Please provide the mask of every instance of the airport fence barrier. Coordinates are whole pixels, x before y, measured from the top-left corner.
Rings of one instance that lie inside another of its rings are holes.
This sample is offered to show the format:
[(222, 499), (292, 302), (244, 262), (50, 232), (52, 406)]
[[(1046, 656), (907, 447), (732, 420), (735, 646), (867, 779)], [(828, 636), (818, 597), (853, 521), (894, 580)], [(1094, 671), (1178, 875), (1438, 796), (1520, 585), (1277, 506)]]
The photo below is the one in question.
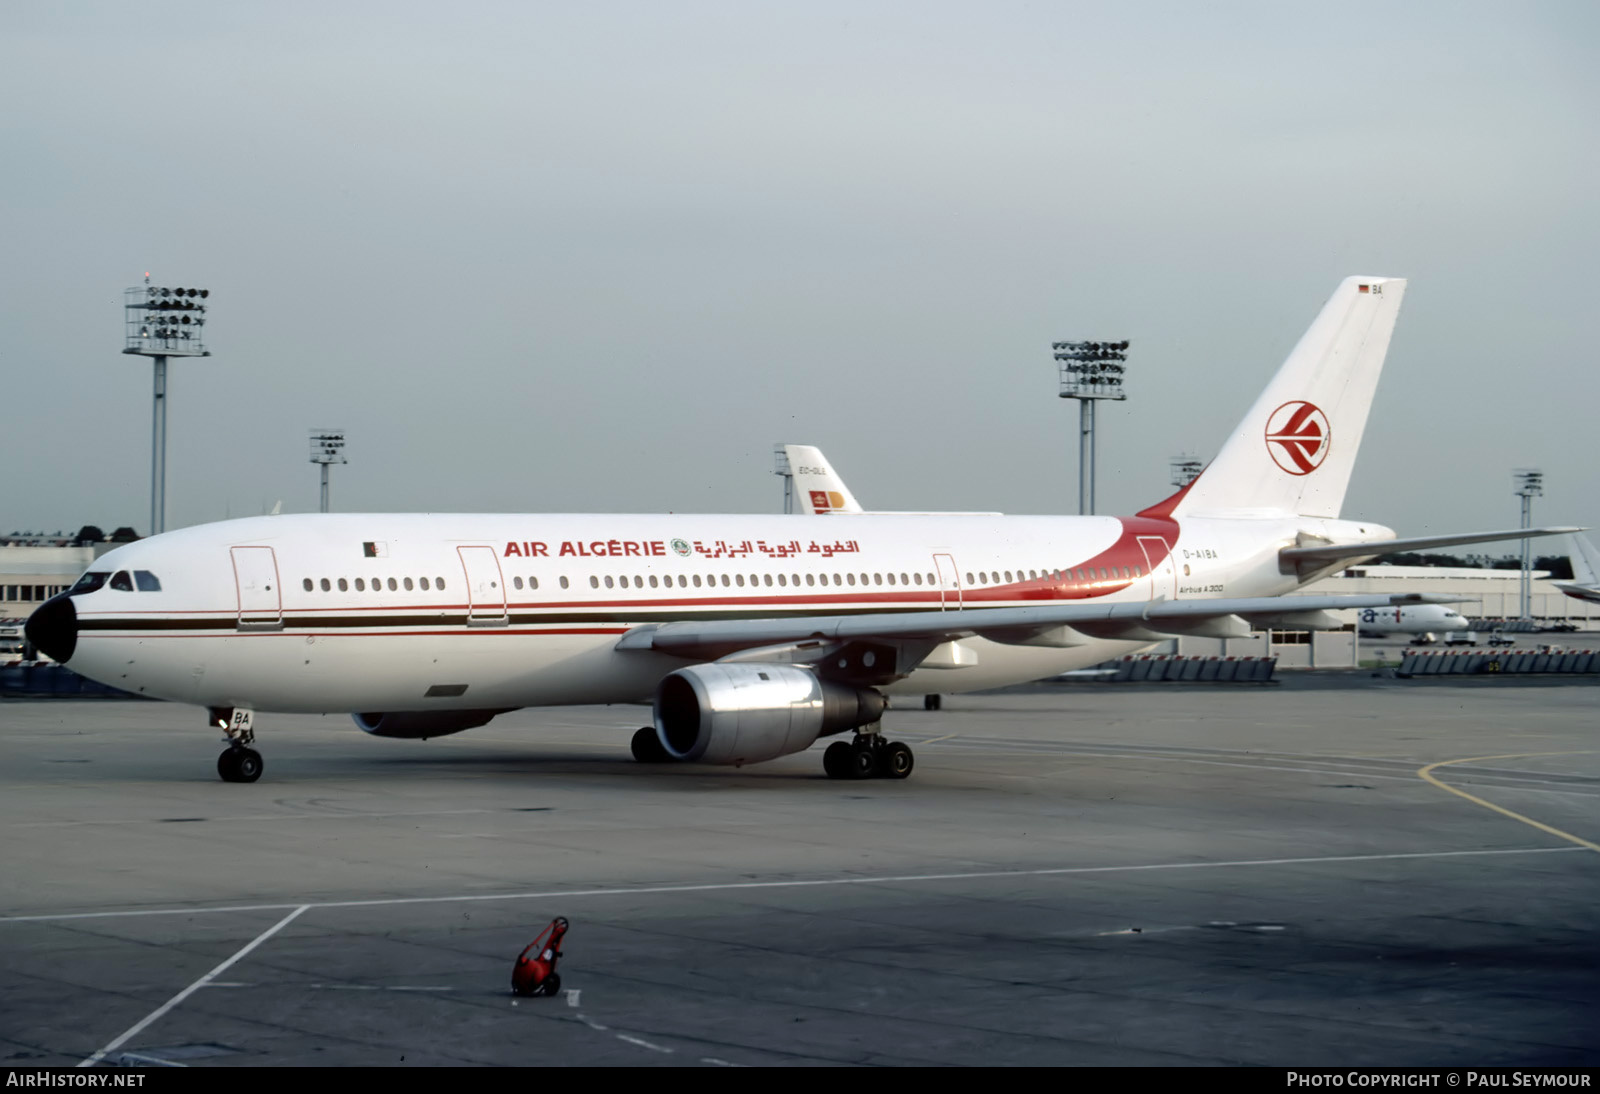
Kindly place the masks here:
[(1556, 650), (1534, 651), (1515, 650), (1462, 652), (1449, 650), (1431, 651), (1406, 650), (1395, 672), (1399, 677), (1446, 675), (1511, 674), (1567, 674), (1600, 673), (1600, 652), (1589, 650)]
[(1193, 682), (1270, 682), (1277, 662), (1277, 657), (1156, 655), (1133, 655), (1103, 663), (1099, 668), (1116, 671), (1116, 675), (1106, 679), (1116, 682), (1164, 681)]
[(90, 680), (61, 665), (47, 662), (23, 662), (0, 666), (0, 698), (105, 697), (137, 697), (125, 691)]

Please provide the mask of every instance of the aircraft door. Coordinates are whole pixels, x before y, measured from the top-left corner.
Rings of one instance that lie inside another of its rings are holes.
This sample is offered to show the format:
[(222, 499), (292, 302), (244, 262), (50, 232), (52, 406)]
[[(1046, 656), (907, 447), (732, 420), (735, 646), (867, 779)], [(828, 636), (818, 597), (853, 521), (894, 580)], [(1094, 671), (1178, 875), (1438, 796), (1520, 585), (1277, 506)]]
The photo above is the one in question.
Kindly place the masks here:
[(1164, 538), (1159, 536), (1139, 536), (1138, 543), (1144, 555), (1151, 581), (1149, 594), (1151, 599), (1162, 598), (1173, 600), (1178, 599), (1177, 574), (1169, 546)]
[(469, 599), (468, 626), (508, 626), (509, 619), (504, 581), (495, 550), (485, 546), (457, 547), (465, 574)]
[(282, 629), (281, 587), (273, 548), (265, 546), (249, 546), (230, 548), (236, 584), (238, 608), (237, 625), (239, 630), (257, 630)]
[(961, 585), (957, 568), (952, 555), (945, 553), (937, 553), (933, 556), (935, 561), (941, 597), (942, 610), (957, 610), (963, 607)]

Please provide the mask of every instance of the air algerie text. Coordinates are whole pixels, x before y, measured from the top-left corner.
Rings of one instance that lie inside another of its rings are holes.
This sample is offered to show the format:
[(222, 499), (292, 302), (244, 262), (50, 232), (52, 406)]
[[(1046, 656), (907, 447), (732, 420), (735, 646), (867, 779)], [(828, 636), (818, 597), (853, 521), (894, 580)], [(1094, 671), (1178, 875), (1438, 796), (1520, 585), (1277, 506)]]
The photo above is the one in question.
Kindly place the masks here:
[[(564, 541), (559, 545), (558, 556), (587, 557), (665, 557), (667, 553), (664, 541), (625, 541), (613, 539), (590, 541)], [(549, 544), (537, 541), (508, 542), (504, 553), (506, 557), (550, 557)]]

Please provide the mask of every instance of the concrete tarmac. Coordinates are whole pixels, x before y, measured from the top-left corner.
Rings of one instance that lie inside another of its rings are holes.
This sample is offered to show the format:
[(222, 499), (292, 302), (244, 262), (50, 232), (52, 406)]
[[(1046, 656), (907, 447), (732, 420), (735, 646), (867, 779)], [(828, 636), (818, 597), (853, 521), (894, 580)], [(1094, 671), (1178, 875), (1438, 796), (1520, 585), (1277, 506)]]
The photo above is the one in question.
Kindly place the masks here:
[[(83, 1062), (233, 1065), (631, 1065), (926, 1064), (1596, 1065), (1600, 995), (1600, 722), (1593, 682), (1399, 681), (1349, 674), (1270, 686), (1076, 685), (946, 699), (944, 711), (891, 710), (885, 727), (917, 750), (909, 781), (834, 782), (821, 775), (820, 749), (745, 769), (635, 765), (626, 747), (644, 707), (517, 711), (475, 731), (427, 742), (370, 739), (343, 717), (260, 716), (263, 781), (226, 785), (215, 777), (216, 736), (197, 709), (132, 701), (4, 703), (0, 721), (0, 1061), (13, 1066)], [(559, 996), (517, 1000), (507, 991), (514, 958), (556, 914), (571, 919)]]

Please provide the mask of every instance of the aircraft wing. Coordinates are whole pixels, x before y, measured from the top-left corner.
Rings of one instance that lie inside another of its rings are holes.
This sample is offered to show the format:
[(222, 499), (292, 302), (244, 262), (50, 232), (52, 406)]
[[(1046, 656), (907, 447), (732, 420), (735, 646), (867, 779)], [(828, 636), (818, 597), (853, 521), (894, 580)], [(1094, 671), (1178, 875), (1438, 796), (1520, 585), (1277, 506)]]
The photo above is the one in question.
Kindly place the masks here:
[(1313, 544), (1284, 548), (1279, 555), (1286, 562), (1298, 564), (1303, 562), (1324, 563), (1350, 558), (1368, 558), (1432, 548), (1576, 533), (1582, 528), (1561, 526), (1453, 534), (1452, 535), (1346, 543)]
[(1009, 645), (1079, 646), (1096, 637), (1156, 641), (1182, 634), (1224, 637), (1247, 634), (1252, 625), (1323, 628), (1340, 626), (1337, 620), (1323, 614), (1326, 610), (1456, 602), (1463, 598), (1425, 594), (1393, 595), (1354, 595), (1235, 598), (1174, 601), (1162, 600), (1114, 604), (1071, 604), (913, 612), (886, 612), (644, 624), (625, 633), (615, 647), (620, 650), (651, 650), (687, 658), (712, 660), (747, 651), (860, 642), (909, 643), (927, 646), (922, 656), (938, 644), (976, 635)]

